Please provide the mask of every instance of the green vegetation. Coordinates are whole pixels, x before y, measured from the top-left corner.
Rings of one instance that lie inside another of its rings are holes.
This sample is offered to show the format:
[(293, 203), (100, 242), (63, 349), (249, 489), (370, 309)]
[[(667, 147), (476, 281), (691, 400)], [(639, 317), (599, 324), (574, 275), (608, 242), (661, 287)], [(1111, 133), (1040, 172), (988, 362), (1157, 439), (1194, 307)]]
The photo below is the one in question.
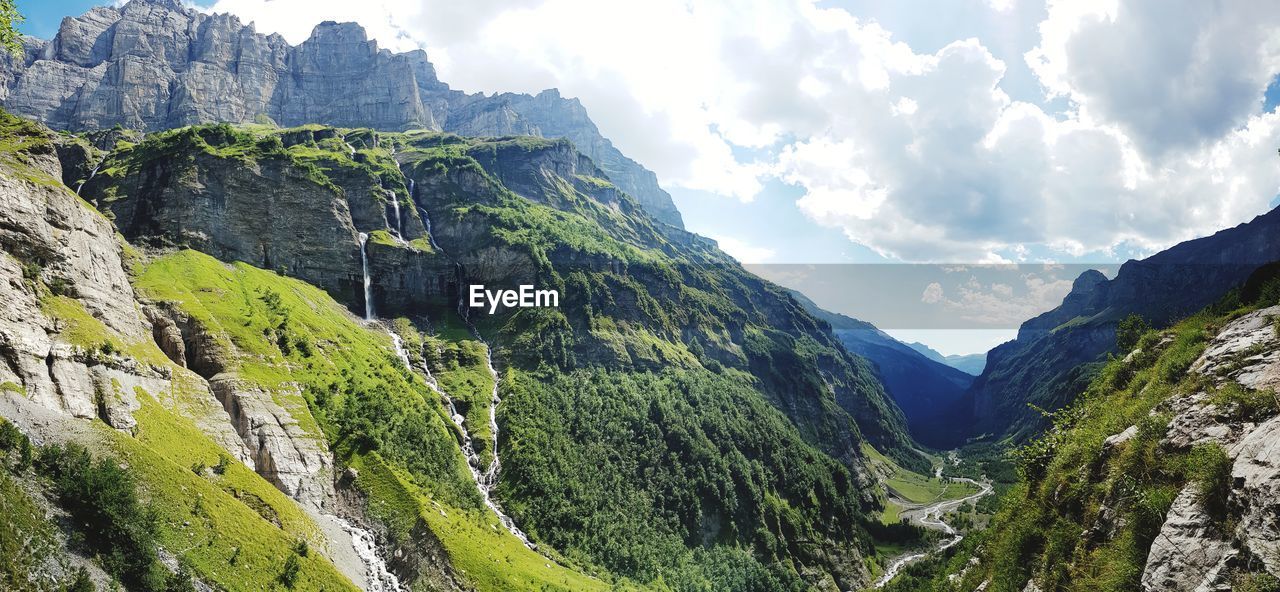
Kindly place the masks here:
[[(573, 559), (645, 581), (662, 579), (677, 589), (787, 589), (799, 585), (794, 564), (822, 565), (810, 541), (827, 540), (871, 553), (858, 482), (848, 469), (806, 444), (789, 422), (748, 387), (745, 375), (673, 370), (638, 374), (582, 369), (568, 374), (509, 372), (502, 405), (504, 477), (498, 488), (509, 509), (535, 538), (549, 542)], [(731, 566), (708, 563), (732, 556)], [(727, 587), (732, 582), (750, 582), (740, 588)]]
[(1130, 314), (1119, 322), (1116, 332), (1117, 334), (1117, 350), (1123, 354), (1129, 353), (1138, 343), (1140, 338), (1152, 329), (1145, 320), (1140, 316), (1136, 314)]
[(864, 445), (863, 451), (870, 461), (869, 466), (873, 472), (877, 473), (890, 493), (906, 501), (918, 504), (924, 504), (967, 497), (980, 491), (977, 487), (967, 482), (928, 476), (903, 468), (879, 452), (869, 445)]
[(141, 340), (128, 342), (87, 311), (79, 300), (70, 297), (48, 294), (40, 300), (42, 312), (48, 317), (60, 321), (60, 329), (59, 338), (78, 347), (91, 356), (110, 356), (116, 354), (126, 355), (140, 361), (157, 366), (165, 366), (170, 363), (167, 357), (150, 340)]
[[(399, 544), (412, 545), (416, 525), (425, 524), (440, 542), (462, 577), (481, 590), (566, 590), (603, 589), (605, 585), (530, 551), (498, 523), (496, 516), (484, 508), (455, 441), (452, 424), (422, 378), (403, 367), (386, 333), (361, 326), (343, 307), (318, 288), (243, 264), (227, 265), (191, 250), (150, 261), (135, 282), (139, 290), (151, 297), (174, 303), (202, 325), (215, 343), (224, 344), (223, 358), (241, 377), (275, 393), (286, 406), (300, 384), (304, 400), (290, 410), (298, 417), (314, 417), (314, 424), (334, 446), (342, 462), (358, 471), (358, 486), (370, 496), (370, 509), (387, 524)], [(436, 364), (452, 380), (489, 380), (479, 387), (491, 389), (492, 382), (483, 368), (483, 346), (455, 330), (442, 333), (458, 342), (422, 336), (403, 320), (393, 324), (411, 350), (428, 339), (446, 353)], [(143, 430), (142, 438), (155, 437), (155, 449), (181, 448), (191, 434), (178, 418), (147, 405), (140, 414), (140, 423), (153, 426), (169, 422), (162, 430)], [(306, 568), (317, 556), (294, 553), (295, 559), (281, 558), (259, 572), (283, 585), (293, 571), (285, 561), (303, 566), (297, 588), (307, 587)], [(271, 509), (260, 512), (286, 522), (290, 507), (271, 505), (272, 493), (223, 484), (244, 498), (261, 497)], [(185, 455), (181, 479), (196, 478), (189, 467), (197, 462), (210, 467), (222, 459), (214, 450)], [(277, 543), (277, 549), (295, 547), (292, 539)], [(227, 474), (234, 478), (239, 472), (234, 463)], [(152, 410), (162, 417), (148, 417)]]
[(55, 526), (45, 518), (43, 509), (20, 484), (14, 475), (21, 475), (31, 463), (32, 451), (30, 441), (11, 424), (0, 418), (0, 588), (8, 590), (22, 590), (32, 586), (41, 591), (58, 589), (55, 585), (41, 585), (42, 565), (60, 549), (55, 538)]
[(107, 571), (130, 587), (150, 591), (165, 590), (176, 575), (170, 573), (159, 561), (157, 553), (157, 528), (155, 511), (138, 500), (133, 475), (111, 458), (101, 458), (95, 461), (84, 447), (72, 443), (64, 448), (56, 444), (41, 451), (38, 465), (43, 473), (51, 478), (62, 506), (68, 511), (82, 533), (85, 545), (99, 560)]
[(17, 25), (23, 22), (24, 18), (18, 11), (14, 0), (0, 0), (0, 46), (14, 56), (21, 57), (23, 49), (20, 39), (22, 35), (16, 30)]
[(136, 282), (138, 289), (156, 299), (176, 303), (202, 325), (216, 343), (226, 344), (222, 354), (241, 377), (267, 390), (307, 429), (327, 438), (336, 449), (349, 452), (380, 450), (384, 456), (407, 469), (421, 485), (456, 507), (479, 508), (478, 496), (453, 439), (451, 424), (421, 377), (405, 368), (395, 355), (388, 335), (365, 328), (327, 294), (312, 286), (240, 263), (230, 266), (195, 251), (185, 251), (150, 262)]
[[(1044, 590), (1137, 590), (1150, 547), (1179, 491), (1192, 486), (1198, 504), (1221, 524), (1232, 521), (1226, 501), (1230, 485), (1230, 461), (1220, 446), (1208, 443), (1180, 453), (1158, 448), (1171, 417), (1158, 406), (1173, 396), (1210, 391), (1210, 400), (1227, 414), (1245, 420), (1276, 412), (1275, 394), (1250, 391), (1230, 382), (1216, 389), (1211, 378), (1188, 370), (1211, 338), (1227, 322), (1270, 302), (1240, 297), (1243, 291), (1234, 291), (1213, 306), (1162, 331), (1149, 330), (1135, 338), (1122, 336), (1138, 354), (1110, 359), (1099, 371), (1095, 380), (1073, 404), (1054, 414), (1051, 430), (1019, 451), (1019, 482), (1005, 494), (990, 529), (966, 541), (954, 555), (913, 566), (889, 590), (934, 590), (971, 589), (989, 578), (991, 591), (1020, 591), (1031, 577)], [(1104, 446), (1105, 439), (1134, 426), (1136, 434), (1122, 444)], [(1250, 585), (1271, 585), (1252, 576), (1245, 576)], [(1137, 319), (1126, 323), (1131, 332), (1143, 326)], [(963, 572), (965, 577), (951, 583), (946, 576)], [(969, 556), (976, 556), (980, 562), (966, 570)]]
[[(359, 470), (358, 486), (372, 497), (371, 510), (402, 540), (408, 540), (415, 525), (424, 524), (438, 537), (453, 567), (479, 590), (572, 592), (611, 589), (604, 581), (583, 574), (530, 550), (505, 530), (492, 512), (451, 507), (414, 485), (408, 475), (385, 462), (377, 453), (352, 457), (349, 465)], [(624, 590), (637, 588), (622, 580), (612, 587)]]
[[(246, 386), (263, 390), (311, 436), (326, 439), (341, 465), (358, 468), (371, 508), (396, 525), (393, 544), (412, 545), (417, 527), (428, 527), (468, 583), (499, 589), (573, 588), (581, 566), (611, 585), (627, 581), (686, 590), (716, 586), (790, 589), (849, 574), (846, 564), (875, 554), (871, 537), (892, 530), (880, 522), (881, 504), (867, 497), (858, 470), (864, 437), (904, 470), (927, 471), (928, 461), (914, 452), (902, 421), (864, 361), (850, 355), (782, 289), (752, 276), (708, 242), (657, 225), (588, 164), (577, 164), (579, 175), (540, 174), (578, 157), (568, 142), (529, 138), (467, 139), (432, 133), (390, 134), (309, 126), (282, 130), (266, 124), (200, 126), (153, 134), (137, 144), (121, 144), (108, 158), (88, 192), (107, 205), (142, 187), (159, 170), (179, 176), (213, 167), (262, 167), (337, 192), (374, 189), (374, 207), (410, 196), (391, 154), (393, 146), (438, 229), (464, 251), (522, 264), (538, 287), (560, 290), (563, 300), (558, 309), (525, 309), (477, 319), (478, 329), (500, 348), (498, 363), (510, 373), (502, 383), (501, 444), (489, 428), (493, 380), (484, 363), (485, 347), (448, 311), (414, 310), (415, 317), (394, 323), (412, 359), (426, 364), (463, 414), (483, 463), (503, 449), (503, 477), (497, 496), (555, 562), (549, 564), (508, 535), (483, 506), (458, 447), (458, 431), (421, 375), (399, 362), (384, 332), (362, 325), (328, 295), (309, 285), (239, 263), (228, 265), (188, 250), (134, 265), (137, 292), (189, 316), (200, 345), (201, 373), (230, 372)], [(182, 416), (195, 402), (179, 392), (146, 395), (139, 439), (182, 473), (167, 477), (234, 490), (214, 468), (222, 457), (181, 446)], [(522, 445), (540, 439), (574, 459), (570, 443), (617, 441), (611, 457), (591, 446), (580, 469), (595, 473), (559, 487), (546, 481), (565, 470), (559, 456)], [(529, 400), (564, 405), (578, 395), (615, 400), (631, 423), (622, 430), (588, 408), (550, 415)], [(154, 353), (106, 336), (88, 321), (75, 325), (77, 339), (104, 356)], [(274, 507), (268, 495), (242, 491), (242, 504), (267, 523), (287, 523), (288, 506)], [(258, 585), (285, 585), (292, 570), (282, 559), (259, 567)], [(498, 549), (522, 567), (503, 576), (479, 557), (491, 559)], [(380, 248), (405, 246), (384, 230), (372, 230), (369, 240)], [(78, 311), (53, 295), (47, 308), (73, 320)], [(364, 477), (373, 458), (386, 469), (376, 487)], [(562, 385), (564, 393), (548, 393), (536, 382)], [(283, 534), (305, 536), (305, 525), (291, 525)], [(173, 442), (183, 455), (168, 455), (160, 442)], [(306, 585), (307, 558), (299, 556), (301, 585)], [(622, 537), (623, 525), (644, 527)], [(599, 526), (583, 535), (585, 521)]]
[[(34, 156), (49, 156), (55, 153), (51, 135), (37, 124), (4, 111), (0, 109), (0, 169), (7, 175), (41, 186), (65, 189), (60, 180), (53, 177), (39, 168), (32, 166)], [(12, 0), (0, 0), (0, 43), (4, 43), (5, 38), (3, 26), (5, 15), (5, 4), (12, 6)]]
[(1213, 443), (1205, 443), (1194, 448), (1188, 458), (1188, 475), (1195, 486), (1196, 500), (1210, 517), (1220, 521), (1226, 519), (1227, 509), (1227, 497), (1230, 491), (1231, 471), (1232, 462), (1220, 445)]

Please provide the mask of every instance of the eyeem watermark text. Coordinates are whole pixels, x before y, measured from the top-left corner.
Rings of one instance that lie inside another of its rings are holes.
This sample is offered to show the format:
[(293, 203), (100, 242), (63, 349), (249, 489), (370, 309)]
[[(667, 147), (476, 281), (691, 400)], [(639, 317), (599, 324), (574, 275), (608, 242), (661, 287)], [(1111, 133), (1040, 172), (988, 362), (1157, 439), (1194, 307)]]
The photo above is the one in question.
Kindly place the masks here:
[(469, 307), (474, 308), (488, 308), (488, 314), (494, 314), (500, 306), (507, 308), (559, 307), (559, 295), (557, 290), (538, 290), (532, 285), (520, 285), (517, 290), (487, 290), (484, 285), (471, 284), (469, 288)]

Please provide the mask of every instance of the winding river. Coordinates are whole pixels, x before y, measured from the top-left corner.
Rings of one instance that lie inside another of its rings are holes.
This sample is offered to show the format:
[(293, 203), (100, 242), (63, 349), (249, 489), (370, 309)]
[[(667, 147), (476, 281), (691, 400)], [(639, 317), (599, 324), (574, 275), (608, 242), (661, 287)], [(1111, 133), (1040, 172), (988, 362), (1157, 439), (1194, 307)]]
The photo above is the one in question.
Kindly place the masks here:
[[(942, 520), (942, 516), (968, 503), (973, 502), (992, 493), (993, 489), (989, 483), (961, 477), (952, 477), (953, 480), (973, 484), (979, 488), (978, 492), (967, 497), (951, 500), (947, 500), (920, 507), (902, 510), (900, 516), (923, 527), (942, 532), (948, 537), (932, 549), (924, 552), (909, 553), (894, 560), (874, 584), (874, 588), (882, 588), (895, 577), (909, 564), (926, 557), (930, 554), (944, 551), (961, 542), (964, 537), (953, 527)], [(944, 478), (941, 466), (934, 475), (939, 478)]]

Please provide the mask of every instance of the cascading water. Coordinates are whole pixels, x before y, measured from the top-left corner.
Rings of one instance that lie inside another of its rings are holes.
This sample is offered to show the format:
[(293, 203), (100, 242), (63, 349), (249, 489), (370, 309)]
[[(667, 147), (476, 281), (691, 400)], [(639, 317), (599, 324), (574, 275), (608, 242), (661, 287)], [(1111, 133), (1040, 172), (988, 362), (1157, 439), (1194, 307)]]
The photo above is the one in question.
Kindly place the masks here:
[[(428, 385), (443, 401), (453, 422), (459, 430), (461, 437), (460, 449), (466, 459), (468, 468), (486, 507), (493, 511), (505, 528), (531, 550), (536, 550), (536, 546), (527, 537), (491, 496), (492, 488), (496, 485), (500, 466), (497, 450), (497, 440), (498, 428), (496, 420), (496, 407), (499, 402), (497, 381), (498, 375), (492, 364), (487, 342), (480, 341), (486, 345), (486, 364), (494, 380), (491, 405), (489, 411), (489, 426), (494, 436), (493, 449), (493, 459), (487, 467), (483, 466), (465, 422), (465, 418), (457, 409), (453, 398), (439, 386), (425, 360), (422, 365), (422, 370)], [(383, 327), (390, 336), (397, 356), (411, 373), (413, 369), (407, 352), (404, 348), (402, 338), (388, 327)]]
[(399, 200), (397, 195), (393, 192), (391, 192), (390, 196), (393, 207), (395, 222), (394, 230), (397, 238), (403, 241), (402, 232), (402, 225)]
[(366, 247), (368, 239), (368, 234), (362, 232), (358, 234), (362, 266), (363, 282), (363, 288), (365, 303), (365, 320), (370, 321), (374, 320), (375, 316), (374, 310), (371, 279), (369, 271), (368, 261)]
[(493, 379), (493, 388), (491, 394), (491, 403), (489, 407), (488, 420), (493, 439), (492, 460), (484, 472), (482, 480), (483, 484), (482, 489), (486, 503), (495, 511), (500, 521), (508, 530), (528, 547), (536, 550), (536, 546), (531, 543), (523, 532), (515, 525), (513, 520), (503, 512), (496, 502), (490, 498), (489, 491), (496, 485), (501, 468), (497, 443), (499, 439), (499, 430), (496, 418), (496, 410), (501, 401), (499, 394), (499, 376), (492, 362), (492, 347), (480, 337), (473, 327), (476, 337), (486, 348), (486, 366)]
[[(418, 211), (423, 221), (424, 227), (427, 233), (428, 241), (433, 250), (443, 253), (443, 251), (435, 241), (430, 218), (428, 213), (425, 208), (417, 207)], [(400, 162), (393, 157), (396, 153), (394, 146), (390, 151), (392, 158), (395, 163), (403, 178), (407, 181), (407, 185), (410, 202), (416, 204), (415, 195), (415, 183), (414, 179), (404, 175)], [(400, 217), (398, 203), (395, 209), (398, 226)]]
[(386, 563), (378, 553), (376, 542), (373, 535), (368, 531), (355, 526), (349, 522), (337, 516), (331, 516), (351, 537), (354, 550), (366, 567), (366, 580), (365, 591), (370, 592), (401, 592), (405, 589), (401, 584), (398, 577), (389, 570)]
[(100, 168), (102, 163), (101, 162), (93, 168), (89, 176), (78, 184), (75, 191), (76, 195), (79, 196), (84, 185), (88, 182), (92, 180), (96, 175)]

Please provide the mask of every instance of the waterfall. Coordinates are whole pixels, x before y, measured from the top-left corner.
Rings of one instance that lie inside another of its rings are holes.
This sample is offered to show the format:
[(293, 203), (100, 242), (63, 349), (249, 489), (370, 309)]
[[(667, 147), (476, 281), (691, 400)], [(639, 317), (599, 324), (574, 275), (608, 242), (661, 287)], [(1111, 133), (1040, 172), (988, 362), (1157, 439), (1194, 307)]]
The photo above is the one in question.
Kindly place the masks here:
[(332, 519), (340, 525), (351, 537), (354, 550), (366, 567), (366, 580), (365, 591), (370, 592), (399, 592), (404, 590), (398, 578), (388, 568), (386, 563), (378, 553), (374, 536), (366, 530), (357, 527), (345, 520), (337, 516), (331, 515)]
[(390, 195), (392, 202), (395, 221), (394, 231), (395, 230), (396, 237), (403, 241), (402, 232), (402, 225), (400, 209), (398, 197), (393, 191)]
[(365, 321), (372, 321), (375, 317), (372, 293), (371, 277), (370, 277), (366, 247), (368, 239), (368, 234), (362, 232), (358, 234), (362, 266), (363, 282), (363, 288), (365, 303)]
[(493, 439), (492, 453), (493, 457), (483, 476), (485, 499), (498, 516), (501, 523), (515, 536), (531, 549), (536, 549), (523, 532), (517, 527), (512, 519), (502, 511), (495, 501), (490, 499), (489, 492), (496, 485), (501, 468), (498, 449), (499, 429), (496, 419), (496, 410), (501, 401), (499, 394), (499, 376), (492, 362), (492, 347), (480, 337), (477, 331), (476, 336), (486, 348), (486, 366), (493, 380), (493, 388), (491, 394), (491, 403), (489, 407), (488, 420)]
[[(423, 221), (424, 227), (426, 231), (429, 244), (436, 252), (443, 253), (443, 251), (435, 241), (430, 218), (428, 213), (425, 208), (416, 207)], [(396, 165), (402, 176), (407, 182), (408, 193), (411, 203), (416, 204), (415, 195), (415, 183), (414, 179), (404, 175), (400, 162), (394, 159), (395, 151), (393, 146), (391, 152), (392, 158)], [(398, 226), (400, 216), (398, 202), (395, 209)]]
[(77, 196), (79, 196), (83, 187), (87, 182), (92, 180), (97, 173), (102, 164), (100, 161), (91, 171), (90, 175), (84, 180), (79, 183), (76, 188), (75, 192)]
[[(460, 449), (466, 459), (467, 465), (485, 506), (495, 513), (503, 527), (530, 549), (536, 551), (536, 546), (515, 524), (491, 495), (491, 491), (496, 484), (500, 466), (498, 459), (497, 446), (498, 427), (496, 420), (496, 407), (500, 400), (498, 394), (498, 375), (492, 364), (488, 344), (481, 340), (486, 345), (486, 365), (494, 381), (488, 420), (493, 436), (493, 459), (487, 467), (482, 467), (482, 462), (475, 449), (473, 440), (466, 426), (465, 418), (457, 409), (453, 398), (439, 386), (425, 360), (421, 366), (427, 384), (442, 400), (452, 421), (458, 429), (461, 436)], [(408, 370), (413, 371), (410, 359), (404, 347), (402, 338), (389, 327), (384, 325), (384, 330), (390, 335), (397, 356)]]

